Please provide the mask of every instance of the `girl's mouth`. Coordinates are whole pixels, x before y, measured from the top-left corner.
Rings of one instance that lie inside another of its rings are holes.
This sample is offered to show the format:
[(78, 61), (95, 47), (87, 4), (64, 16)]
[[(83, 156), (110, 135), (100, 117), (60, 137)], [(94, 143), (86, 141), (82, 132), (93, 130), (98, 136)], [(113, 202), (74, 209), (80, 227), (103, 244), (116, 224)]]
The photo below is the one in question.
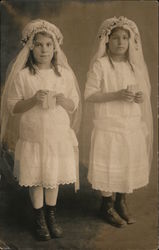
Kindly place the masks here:
[(48, 55), (42, 55), (39, 57), (48, 57)]

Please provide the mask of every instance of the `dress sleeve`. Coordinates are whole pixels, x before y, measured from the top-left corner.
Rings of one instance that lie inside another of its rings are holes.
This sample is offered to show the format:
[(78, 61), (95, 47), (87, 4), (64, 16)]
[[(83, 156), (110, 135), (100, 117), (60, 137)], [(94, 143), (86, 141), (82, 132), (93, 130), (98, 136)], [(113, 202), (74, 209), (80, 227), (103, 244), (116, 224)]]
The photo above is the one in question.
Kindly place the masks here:
[(67, 98), (70, 98), (73, 102), (75, 106), (74, 105), (74, 109), (71, 113), (75, 111), (77, 109), (79, 102), (79, 97), (76, 87), (76, 79), (72, 72), (68, 71), (67, 74)]
[(89, 71), (87, 75), (87, 80), (84, 94), (84, 98), (86, 99), (93, 94), (97, 92), (101, 91), (101, 82), (103, 75), (103, 74), (100, 62), (98, 61), (96, 61), (93, 65), (92, 69), (90, 70)]
[(20, 74), (18, 74), (13, 82), (13, 83), (10, 88), (8, 92), (7, 104), (8, 108), (8, 109), (12, 115), (14, 115), (13, 111), (15, 104), (19, 101), (24, 99), (22, 84), (22, 80), (21, 79)]

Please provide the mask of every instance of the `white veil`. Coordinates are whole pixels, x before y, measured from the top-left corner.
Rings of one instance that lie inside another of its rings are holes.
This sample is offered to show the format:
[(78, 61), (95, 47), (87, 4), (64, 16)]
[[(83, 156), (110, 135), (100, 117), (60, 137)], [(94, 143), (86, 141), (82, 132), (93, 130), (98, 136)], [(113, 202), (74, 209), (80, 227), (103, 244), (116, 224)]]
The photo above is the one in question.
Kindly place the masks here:
[[(60, 46), (61, 45), (63, 41), (63, 37), (59, 29), (54, 25), (46, 21), (39, 19), (31, 21), (29, 24), (27, 24), (22, 33), (22, 41), (24, 46), (18, 54), (11, 67), (8, 74), (4, 87), (2, 94), (1, 101), (1, 141), (2, 141), (5, 135), (5, 133), (9, 117), (9, 111), (7, 107), (7, 98), (8, 92), (18, 72), (25, 67), (32, 45), (34, 36), (37, 32), (45, 31), (51, 35), (55, 44), (55, 49), (57, 53), (57, 65), (60, 65), (68, 69), (72, 72), (75, 82), (76, 87), (79, 97), (79, 99), (81, 99), (80, 95), (80, 91), (78, 85), (77, 80), (72, 70), (67, 61), (67, 59), (65, 55)], [(80, 124), (81, 116), (81, 100), (78, 108), (74, 113), (71, 118), (71, 127), (76, 131), (74, 132), (78, 133)]]
[[(33, 39), (36, 33), (44, 31), (51, 35), (53, 39), (56, 53), (57, 57), (57, 65), (67, 68), (71, 72), (73, 76), (76, 89), (79, 96), (79, 103), (78, 107), (73, 114), (70, 115), (71, 127), (75, 132), (77, 134), (79, 130), (80, 126), (81, 116), (81, 99), (80, 92), (77, 80), (73, 71), (69, 65), (66, 57), (60, 46), (63, 41), (63, 37), (61, 31), (53, 24), (41, 19), (37, 19), (30, 22), (26, 25), (22, 33), (22, 39), (23, 47), (18, 54), (8, 71), (8, 75), (3, 89), (1, 100), (1, 140), (2, 144), (6, 141), (8, 148), (8, 150), (13, 151), (18, 137), (19, 115), (14, 116), (16, 117), (11, 116), (7, 106), (7, 101), (8, 93), (18, 72), (24, 68), (28, 59), (30, 52), (31, 47), (32, 49), (33, 43)], [(78, 147), (74, 147), (76, 160), (76, 170), (77, 180), (75, 184), (75, 190), (79, 189), (79, 177), (78, 158), (79, 156)], [(10, 135), (6, 135), (6, 129)]]
[[(95, 43), (93, 51), (93, 55), (92, 59), (90, 63), (90, 71), (93, 65), (93, 64), (97, 59), (107, 55), (106, 45), (109, 40), (109, 36), (112, 30), (117, 27), (121, 27), (129, 31), (130, 35), (129, 43), (128, 58), (129, 62), (133, 69), (138, 87), (139, 90), (143, 91), (144, 95), (144, 101), (141, 105), (142, 115), (143, 122), (145, 122), (147, 127), (148, 134), (146, 144), (147, 142), (147, 151), (149, 159), (149, 166), (151, 167), (152, 158), (153, 138), (153, 122), (150, 97), (151, 93), (151, 87), (147, 67), (144, 59), (141, 42), (140, 35), (137, 27), (135, 23), (125, 17), (121, 16), (120, 18), (115, 17), (105, 20), (101, 25), (98, 32)], [(86, 117), (88, 112), (92, 112), (93, 104), (85, 104), (84, 116)], [(88, 156), (84, 154), (84, 163), (88, 165)], [(87, 149), (85, 145), (86, 150), (90, 147), (87, 144)], [(93, 125), (89, 124), (89, 128)], [(85, 141), (85, 134), (83, 137)], [(90, 128), (89, 131), (90, 133)]]

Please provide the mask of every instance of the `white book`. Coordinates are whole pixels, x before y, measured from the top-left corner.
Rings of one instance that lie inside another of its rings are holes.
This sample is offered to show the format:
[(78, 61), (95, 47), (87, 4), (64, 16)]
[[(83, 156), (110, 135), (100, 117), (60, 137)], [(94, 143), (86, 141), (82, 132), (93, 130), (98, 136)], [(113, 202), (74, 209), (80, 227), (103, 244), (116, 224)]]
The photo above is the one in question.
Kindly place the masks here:
[(56, 105), (56, 92), (54, 91), (48, 91), (48, 93), (47, 93), (43, 102), (42, 107), (45, 109), (54, 109)]

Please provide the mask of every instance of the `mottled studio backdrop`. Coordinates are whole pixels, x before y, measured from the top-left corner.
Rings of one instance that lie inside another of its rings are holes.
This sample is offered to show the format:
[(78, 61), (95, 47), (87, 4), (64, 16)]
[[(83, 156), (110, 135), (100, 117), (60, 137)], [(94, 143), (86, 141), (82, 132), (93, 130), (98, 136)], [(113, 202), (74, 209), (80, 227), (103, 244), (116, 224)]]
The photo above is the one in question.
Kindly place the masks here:
[[(3, 86), (5, 79), (5, 75), (9, 62), (14, 58), (21, 47), (20, 43), (21, 31), (28, 21), (39, 18), (47, 20), (58, 26), (64, 36), (64, 40), (63, 49), (68, 59), (69, 64), (72, 66), (78, 80), (83, 99), (83, 94), (90, 60), (92, 53), (92, 49), (97, 32), (101, 22), (108, 18), (115, 16), (124, 16), (135, 21), (140, 31), (145, 59), (148, 67), (152, 89), (152, 105), (154, 121), (154, 155), (149, 186), (136, 193), (132, 205), (136, 213), (140, 218), (139, 223), (133, 227), (128, 229), (128, 233), (123, 234), (116, 231), (107, 230), (105, 235), (105, 228), (103, 224), (97, 223), (98, 230), (94, 229), (89, 231), (89, 225), (94, 225), (94, 220), (90, 220), (86, 217), (80, 217), (77, 228), (72, 229), (79, 237), (78, 243), (72, 240), (66, 242), (64, 241), (53, 242), (52, 244), (63, 244), (68, 247), (67, 249), (76, 249), (78, 248), (70, 248), (70, 244), (80, 244), (78, 249), (85, 249), (84, 245), (92, 244), (89, 249), (111, 249), (114, 239), (114, 234), (118, 241), (117, 246), (120, 242), (121, 249), (131, 249), (137, 245), (139, 249), (153, 249), (149, 246), (156, 246), (157, 232), (156, 219), (157, 221), (157, 125), (157, 80), (158, 70), (157, 66), (158, 50), (158, 15), (157, 17), (158, 5), (157, 1), (128, 1), (80, 0), (62, 0), (3, 0), (1, 3), (1, 85)], [(89, 117), (83, 116), (79, 137), (80, 159), (82, 164), (84, 159), (88, 158), (90, 131)], [(86, 192), (89, 189), (86, 187), (80, 197), (80, 201), (79, 210), (88, 206), (86, 214), (90, 211), (89, 202), (92, 198), (93, 205), (97, 204), (95, 196), (95, 202), (93, 196)], [(19, 234), (9, 234), (6, 225), (3, 231), (6, 239), (10, 238), (10, 241), (17, 242), (17, 246), (21, 244), (16, 237)], [(86, 181), (86, 174), (87, 170), (80, 164), (80, 173), (85, 173), (81, 179), (81, 184)], [(25, 237), (26, 244), (33, 244)], [(100, 247), (103, 243), (109, 248)], [(71, 222), (74, 227), (74, 217)], [(75, 212), (78, 220), (77, 208)], [(42, 249), (38, 245), (36, 249)], [(44, 249), (54, 249), (52, 248), (47, 247)], [(84, 225), (85, 230), (81, 227)], [(60, 247), (57, 249), (65, 249)], [(93, 234), (96, 236), (89, 236)], [(88, 242), (86, 240), (88, 235)], [(82, 99), (83, 107), (84, 103)]]

